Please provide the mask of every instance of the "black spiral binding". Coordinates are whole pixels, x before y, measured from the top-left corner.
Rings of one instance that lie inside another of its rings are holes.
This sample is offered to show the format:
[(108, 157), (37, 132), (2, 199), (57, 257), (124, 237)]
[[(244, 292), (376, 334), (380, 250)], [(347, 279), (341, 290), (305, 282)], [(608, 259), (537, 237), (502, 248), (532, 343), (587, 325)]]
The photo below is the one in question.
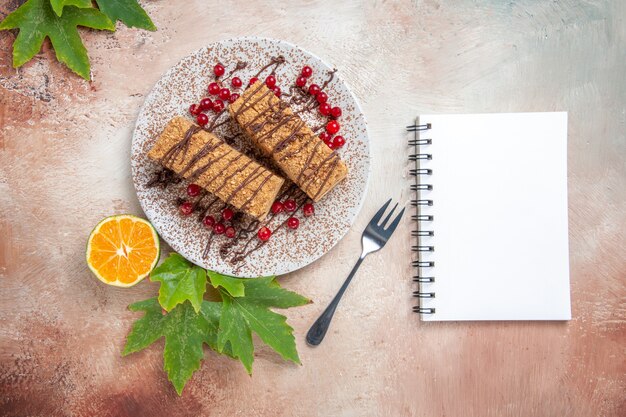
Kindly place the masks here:
[[(410, 235), (416, 239), (416, 244), (412, 246), (412, 251), (417, 254), (417, 259), (411, 263), (417, 272), (413, 277), (413, 281), (418, 283), (419, 289), (413, 292), (413, 296), (419, 299), (435, 298), (436, 292), (422, 291), (422, 284), (435, 283), (435, 276), (430, 276), (426, 270), (435, 266), (434, 261), (423, 259), (425, 253), (431, 253), (436, 249), (431, 245), (422, 244), (422, 238), (434, 236), (434, 230), (423, 230), (422, 224), (434, 220), (433, 214), (422, 214), (422, 208), (432, 206), (433, 200), (421, 198), (421, 191), (432, 191), (433, 186), (422, 181), (423, 177), (432, 175), (432, 170), (420, 167), (420, 161), (432, 160), (432, 154), (423, 152), (423, 147), (427, 149), (428, 145), (432, 145), (432, 139), (420, 138), (420, 132), (431, 130), (431, 124), (415, 124), (407, 127), (407, 132), (413, 132), (413, 138), (409, 140), (409, 145), (412, 149), (409, 159), (414, 165), (408, 173), (415, 178), (410, 190), (416, 193), (415, 199), (411, 200), (411, 205), (415, 207), (415, 214), (411, 217), (416, 223), (416, 228)], [(422, 314), (435, 314), (435, 308), (423, 308), (420, 303), (412, 308), (414, 312)]]

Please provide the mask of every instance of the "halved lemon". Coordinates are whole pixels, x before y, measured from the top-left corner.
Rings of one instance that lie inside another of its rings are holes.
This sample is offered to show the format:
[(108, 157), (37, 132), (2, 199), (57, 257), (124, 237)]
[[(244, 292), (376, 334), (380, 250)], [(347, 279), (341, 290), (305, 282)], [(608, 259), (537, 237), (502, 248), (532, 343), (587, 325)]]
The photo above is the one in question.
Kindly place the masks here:
[(107, 284), (120, 287), (129, 287), (135, 285), (147, 276), (154, 268), (159, 260), (160, 248), (158, 235), (152, 225), (145, 220), (131, 215), (117, 215), (106, 218), (99, 223), (90, 234), (87, 246), (86, 259), (88, 266), (98, 279)]

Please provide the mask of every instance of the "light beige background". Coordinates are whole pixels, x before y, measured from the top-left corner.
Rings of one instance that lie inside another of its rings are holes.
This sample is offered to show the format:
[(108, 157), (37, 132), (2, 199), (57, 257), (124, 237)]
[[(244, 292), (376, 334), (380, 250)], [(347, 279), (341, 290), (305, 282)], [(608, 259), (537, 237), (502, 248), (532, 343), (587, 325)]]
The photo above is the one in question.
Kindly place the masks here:
[[(113, 34), (82, 31), (92, 61), (93, 82), (86, 83), (54, 61), (49, 45), (31, 62), (18, 71), (10, 67), (10, 46), (16, 34), (0, 31), (0, 321), (0, 415), (81, 415), (345, 416), (626, 416), (626, 261), (624, 257), (626, 221), (626, 3), (619, 1), (543, 1), (283, 2), (142, 1), (160, 30), (152, 33), (121, 27)], [(213, 41), (240, 35), (259, 35), (289, 40), (334, 63), (359, 98), (369, 122), (372, 147), (372, 176), (366, 204), (352, 231), (330, 253), (311, 266), (281, 279), (284, 286), (310, 296), (316, 303), (286, 312), (295, 330), (303, 367), (283, 363), (271, 350), (259, 347), (251, 379), (239, 364), (211, 352), (179, 399), (162, 372), (161, 345), (123, 359), (119, 353), (135, 314), (126, 311), (127, 304), (156, 294), (156, 286), (147, 282), (127, 290), (106, 287), (90, 275), (83, 261), (85, 240), (94, 224), (106, 215), (125, 212), (141, 214), (131, 183), (128, 158), (134, 121), (146, 94), (163, 72), (187, 54)], [(366, 260), (345, 298), (324, 344), (314, 350), (304, 344), (304, 333), (335, 292), (358, 255), (360, 232), (377, 207), (389, 197), (409, 200), (404, 127), (420, 112), (550, 111), (569, 110), (569, 215), (573, 321), (565, 323), (420, 323), (412, 312), (408, 218), (384, 250)], [(1, 2), (2, 16), (17, 7), (17, 1)]]

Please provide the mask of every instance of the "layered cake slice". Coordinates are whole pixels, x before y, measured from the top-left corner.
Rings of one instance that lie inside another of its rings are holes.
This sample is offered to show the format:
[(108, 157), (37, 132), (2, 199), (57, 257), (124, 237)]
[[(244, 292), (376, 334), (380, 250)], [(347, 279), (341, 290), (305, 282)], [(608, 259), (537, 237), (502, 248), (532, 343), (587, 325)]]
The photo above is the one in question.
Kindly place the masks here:
[(330, 149), (305, 123), (289, 106), (286, 102), (275, 96), (274, 92), (261, 82), (257, 82), (250, 87), (233, 103), (229, 107), (229, 112), (257, 147), (266, 155), (271, 157), (281, 170), (313, 200), (318, 201), (341, 181), (347, 174), (347, 168), (336, 152)]
[(228, 204), (243, 212), (261, 220), (267, 215), (285, 179), (278, 176), (230, 146), (214, 135), (204, 130), (185, 118), (176, 116), (167, 125), (148, 154), (150, 158), (184, 178), (199, 185)]

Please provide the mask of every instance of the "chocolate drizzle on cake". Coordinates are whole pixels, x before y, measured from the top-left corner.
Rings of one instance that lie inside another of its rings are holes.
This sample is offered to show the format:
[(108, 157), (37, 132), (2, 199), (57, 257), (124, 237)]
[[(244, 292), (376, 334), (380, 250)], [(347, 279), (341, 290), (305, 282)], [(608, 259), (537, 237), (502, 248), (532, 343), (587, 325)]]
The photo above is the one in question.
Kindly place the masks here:
[(182, 152), (182, 160), (185, 160), (189, 147), (190, 141), (193, 135), (201, 130), (201, 128), (193, 124), (185, 133), (183, 138), (184, 139), (172, 146), (163, 156), (160, 161), (162, 165), (171, 165), (176, 162), (176, 161)]
[[(285, 112), (289, 104), (282, 100), (271, 100), (260, 111), (257, 105), (274, 93), (268, 89), (262, 92), (264, 84), (250, 86), (251, 91), (240, 98), (239, 108), (232, 111), (232, 116), (236, 119), (249, 110), (254, 109), (258, 113), (240, 125), (244, 129), (249, 129), (257, 134), (254, 140), (261, 145), (273, 138), (281, 130), (282, 139), (273, 145), (269, 152), (279, 164), (297, 155), (306, 149), (310, 149), (308, 156), (300, 171), (296, 176), (295, 181), (302, 188), (306, 190), (308, 185), (314, 188), (310, 191), (314, 199), (318, 197), (327, 185), (331, 175), (340, 160), (338, 154), (333, 151), (326, 157), (327, 151), (321, 152), (323, 143), (321, 140), (317, 140), (312, 148), (305, 132), (306, 125), (298, 116), (298, 112), (308, 111), (311, 104), (307, 103), (297, 112)], [(324, 176), (324, 180), (318, 186), (312, 182), (320, 172)], [(323, 85), (327, 86), (334, 76), (334, 71), (329, 71), (329, 75)], [(318, 155), (322, 155), (321, 162), (314, 163), (314, 159), (321, 159)], [(289, 131), (284, 131), (288, 125)], [(314, 96), (311, 101), (315, 101)], [(295, 94), (292, 99), (296, 98)]]
[[(206, 158), (226, 143), (220, 141), (205, 143), (196, 154), (191, 157), (180, 171), (179, 176), (186, 177), (192, 182), (203, 176), (210, 168), (223, 159), (229, 156), (235, 150), (231, 149), (207, 160)], [(242, 211), (246, 209), (273, 175), (271, 171), (266, 170), (259, 164), (252, 170), (246, 176), (225, 198), (225, 203), (230, 204), (235, 197), (241, 190), (255, 182), (259, 177), (263, 176), (260, 182), (254, 189), (251, 194), (246, 200), (241, 207)], [(198, 126), (192, 125), (185, 133), (182, 141), (176, 144), (169, 149), (161, 160), (161, 164), (172, 163), (178, 160), (181, 153), (184, 162), (193, 135), (201, 130)], [(243, 166), (223, 178), (220, 185), (214, 191), (215, 195), (225, 188), (234, 177), (247, 169), (254, 161), (250, 158)], [(208, 180), (205, 186), (212, 184), (222, 176), (223, 172), (219, 171)], [(230, 166), (245, 156), (239, 152), (236, 156), (229, 161)], [(158, 178), (156, 182), (161, 182)]]
[[(270, 90), (268, 90), (255, 100), (250, 102), (250, 99), (241, 97), (239, 100), (241, 100), (241, 106), (238, 111), (233, 112), (233, 117), (235, 118), (253, 107), (266, 97), (267, 97), (274, 93)], [(263, 88), (264, 84), (260, 82), (257, 82), (250, 87), (252, 92), (249, 96), (253, 96)], [(259, 115), (251, 123), (263, 116)]]
[[(161, 165), (171, 164), (176, 161), (182, 152), (182, 159), (184, 160), (188, 151), (190, 141), (192, 136), (196, 133), (201, 130), (198, 126), (192, 125), (185, 133), (183, 140), (173, 146), (164, 154), (160, 160)], [(179, 183), (182, 179), (173, 172), (174, 171), (164, 168), (155, 173), (150, 181), (146, 185), (147, 187), (160, 186), (164, 188), (173, 183)]]
[[(246, 156), (229, 146), (245, 133), (239, 131), (232, 135), (232, 129), (225, 129), (230, 136), (223, 135), (224, 140), (207, 142), (198, 149), (198, 144), (193, 142), (194, 135), (203, 130), (210, 133), (228, 124), (231, 119), (224, 116), (225, 109), (215, 115), (203, 129), (192, 124), (185, 132), (182, 140), (170, 147), (160, 158), (159, 162), (165, 166), (177, 165), (176, 172), (169, 169), (163, 169), (155, 173), (147, 185), (151, 187), (180, 183), (183, 177), (206, 188), (210, 185), (211, 193), (203, 190), (192, 203), (199, 223), (212, 214), (218, 220), (224, 208), (229, 207), (234, 199), (239, 207), (229, 221), (217, 220), (235, 228), (236, 234), (222, 243), (218, 249), (219, 257), (235, 266), (236, 272), (248, 257), (269, 242), (257, 238), (257, 231), (262, 227), (268, 227), (275, 234), (286, 227), (289, 218), (270, 213), (263, 222), (244, 214), (274, 175), (260, 165), (254, 166), (254, 160), (245, 161)], [(256, 133), (255, 141), (259, 144), (265, 144), (265, 148), (260, 147), (253, 152), (265, 151), (261, 159), (272, 157), (271, 166), (299, 156), (298, 174), (291, 177), (297, 184), (284, 185), (283, 190), (274, 200), (281, 201), (288, 198), (296, 201), (296, 211), (300, 211), (306, 203), (317, 199), (331, 181), (333, 185), (337, 179), (331, 175), (341, 161), (336, 151), (329, 152), (323, 142), (311, 136), (311, 132), (299, 115), (311, 112), (319, 106), (315, 96), (296, 86), (291, 86), (288, 93), (283, 93), (283, 99), (275, 99), (272, 89), (258, 93), (266, 86), (262, 79), (248, 87), (248, 90), (237, 101), (239, 108), (231, 107), (231, 115), (235, 119), (253, 108), (257, 112), (240, 128)], [(285, 61), (284, 56), (275, 56), (253, 76), (258, 77), (268, 69), (272, 75)], [(208, 258), (217, 235), (211, 229), (201, 257)], [(238, 71), (247, 67), (248, 63), (241, 61), (220, 80), (222, 85)], [(336, 69), (329, 72), (321, 87), (322, 91), (334, 78)], [(238, 167), (234, 172), (229, 169), (216, 172), (215, 166), (223, 168), (225, 163), (227, 167)], [(245, 189), (247, 198), (242, 202), (235, 197)], [(260, 102), (269, 102), (262, 110), (255, 108)], [(178, 197), (176, 205), (190, 200)], [(323, 124), (312, 130), (324, 129)], [(189, 152), (196, 152), (190, 158)], [(298, 107), (291, 110), (290, 105)], [(225, 145), (227, 150), (219, 149)]]

